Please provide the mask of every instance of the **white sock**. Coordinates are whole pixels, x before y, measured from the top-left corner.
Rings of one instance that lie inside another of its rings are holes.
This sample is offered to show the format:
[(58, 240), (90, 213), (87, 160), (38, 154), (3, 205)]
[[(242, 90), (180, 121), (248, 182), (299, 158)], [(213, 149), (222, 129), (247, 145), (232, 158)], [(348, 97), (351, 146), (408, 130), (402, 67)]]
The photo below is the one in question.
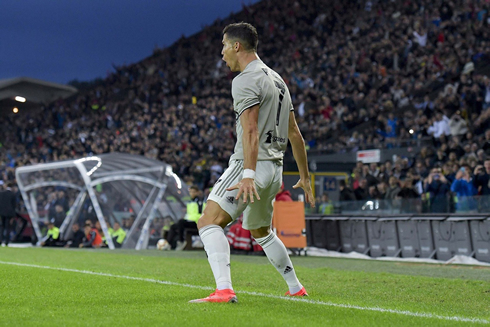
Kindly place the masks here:
[(228, 289), (232, 289), (230, 266), (230, 246), (222, 228), (217, 225), (209, 225), (200, 229), (199, 233), (207, 255), (209, 263), (216, 281), (217, 290)]
[(261, 238), (255, 238), (256, 242), (261, 245), (269, 260), (285, 280), (288, 285), (290, 293), (293, 294), (299, 292), (303, 287), (297, 278), (295, 272), (294, 268), (287, 252), (286, 248), (282, 242), (275, 234), (271, 232), (270, 234), (265, 237)]

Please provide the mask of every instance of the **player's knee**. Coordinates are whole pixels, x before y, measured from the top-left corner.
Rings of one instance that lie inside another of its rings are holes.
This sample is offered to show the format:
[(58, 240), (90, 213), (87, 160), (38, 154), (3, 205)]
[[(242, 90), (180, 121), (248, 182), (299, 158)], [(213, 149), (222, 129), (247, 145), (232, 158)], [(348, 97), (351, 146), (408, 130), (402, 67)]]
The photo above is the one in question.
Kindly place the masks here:
[(227, 224), (231, 222), (231, 217), (223, 210), (216, 204), (213, 202), (207, 205), (202, 215), (197, 223), (198, 229), (200, 229), (208, 225), (217, 225), (223, 228), (225, 228)]
[(270, 234), (271, 231), (269, 226), (265, 226), (257, 229), (250, 230), (251, 233), (254, 239), (261, 238), (265, 237)]

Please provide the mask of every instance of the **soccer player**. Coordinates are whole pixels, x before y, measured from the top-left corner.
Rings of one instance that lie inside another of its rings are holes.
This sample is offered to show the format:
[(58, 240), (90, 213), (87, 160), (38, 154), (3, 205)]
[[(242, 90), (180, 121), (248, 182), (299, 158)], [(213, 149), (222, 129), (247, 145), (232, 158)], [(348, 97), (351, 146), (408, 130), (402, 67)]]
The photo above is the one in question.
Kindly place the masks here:
[(288, 296), (308, 296), (306, 290), (298, 280), (284, 244), (271, 230), (273, 208), (272, 201), (282, 185), (283, 158), (289, 138), (300, 174), (300, 179), (293, 188), (303, 188), (307, 200), (314, 208), (315, 203), (311, 187), (304, 141), (296, 122), (289, 90), (281, 77), (261, 61), (257, 55), (258, 35), (256, 29), (251, 25), (243, 22), (227, 25), (223, 31), (222, 52), (223, 59), (232, 72), (241, 72), (232, 82), (232, 94), (236, 119), (237, 143), (229, 162), (229, 166), (215, 184), (208, 199), (207, 205), (198, 223), (199, 232), (212, 270), (216, 281), (216, 291), (206, 298), (189, 301), (194, 303), (203, 302), (238, 302), (232, 287), (230, 272), (230, 247), (222, 229), (243, 213), (243, 228), (249, 230), (256, 241), (261, 245), (269, 260), (285, 280), (289, 288)]

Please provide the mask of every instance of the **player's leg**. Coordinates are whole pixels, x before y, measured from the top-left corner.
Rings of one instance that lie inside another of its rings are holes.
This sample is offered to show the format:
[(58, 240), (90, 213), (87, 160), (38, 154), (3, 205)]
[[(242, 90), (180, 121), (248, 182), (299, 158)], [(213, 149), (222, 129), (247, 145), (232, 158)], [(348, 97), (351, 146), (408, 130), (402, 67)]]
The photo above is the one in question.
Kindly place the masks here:
[(237, 183), (241, 176), (243, 168), (242, 164), (235, 162), (227, 169), (214, 187), (208, 199), (207, 204), (197, 224), (202, 243), (207, 254), (209, 263), (216, 281), (216, 291), (206, 298), (190, 301), (193, 302), (237, 302), (236, 296), (232, 288), (230, 266), (230, 249), (228, 241), (222, 229), (234, 219), (241, 214), (245, 205), (241, 202), (234, 199), (238, 191), (226, 191), (227, 188)]
[(282, 166), (278, 166), (272, 162), (260, 162), (259, 164), (265, 166), (257, 170), (256, 181), (258, 185), (269, 185), (260, 191), (261, 200), (249, 205), (244, 213), (244, 220), (243, 227), (249, 230), (256, 241), (263, 249), (270, 262), (282, 276), (286, 282), (289, 288), (288, 295), (308, 295), (298, 280), (293, 266), (288, 254), (286, 248), (280, 239), (271, 231), (270, 227), (272, 222), (273, 206), (272, 202), (280, 188), (282, 181)]
[(266, 255), (271, 263), (281, 275), (287, 283), (289, 290), (285, 295), (290, 295), (307, 296), (306, 291), (298, 279), (295, 272), (294, 267), (290, 259), (285, 246), (282, 242), (271, 230), (269, 226), (266, 226), (261, 228), (249, 230), (256, 241), (263, 249)]

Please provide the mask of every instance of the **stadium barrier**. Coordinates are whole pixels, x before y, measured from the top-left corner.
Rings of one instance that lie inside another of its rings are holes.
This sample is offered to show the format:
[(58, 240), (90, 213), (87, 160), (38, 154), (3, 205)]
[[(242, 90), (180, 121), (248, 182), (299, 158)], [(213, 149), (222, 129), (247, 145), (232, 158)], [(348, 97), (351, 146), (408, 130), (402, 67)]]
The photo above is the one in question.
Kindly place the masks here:
[(332, 251), (348, 253), (353, 251), (375, 257), (429, 258), (446, 261), (457, 255), (463, 255), (471, 257), (483, 262), (490, 262), (490, 215), (422, 215), (399, 215), (385, 216), (309, 215), (305, 216), (307, 240), (308, 246), (326, 249)]

